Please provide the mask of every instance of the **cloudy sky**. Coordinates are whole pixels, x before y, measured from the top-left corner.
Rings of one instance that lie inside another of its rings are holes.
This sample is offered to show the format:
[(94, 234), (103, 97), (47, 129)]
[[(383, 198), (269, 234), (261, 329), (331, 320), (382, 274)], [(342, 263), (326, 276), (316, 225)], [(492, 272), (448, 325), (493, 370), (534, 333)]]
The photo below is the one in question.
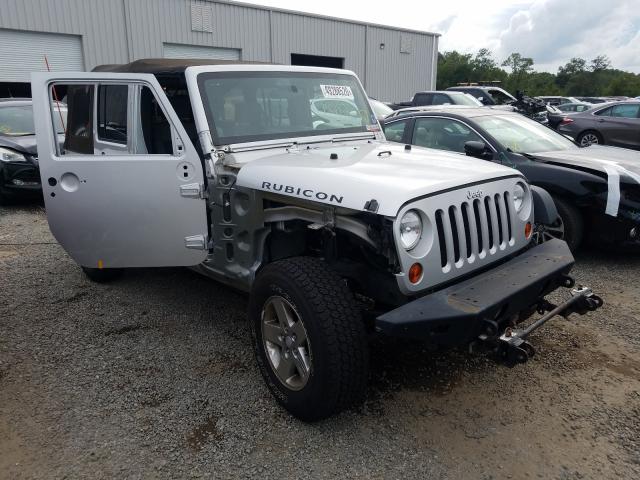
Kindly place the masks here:
[(592, 58), (601, 54), (607, 55), (616, 68), (640, 73), (640, 0), (421, 0), (399, 0), (380, 2), (367, 2), (343, 0), (302, 1), (298, 0), (254, 0), (253, 3), (414, 29), (441, 32), (440, 51), (453, 50), (474, 52), (483, 47), (491, 49), (497, 59), (501, 61), (513, 52), (534, 58), (536, 69), (554, 72), (572, 57)]

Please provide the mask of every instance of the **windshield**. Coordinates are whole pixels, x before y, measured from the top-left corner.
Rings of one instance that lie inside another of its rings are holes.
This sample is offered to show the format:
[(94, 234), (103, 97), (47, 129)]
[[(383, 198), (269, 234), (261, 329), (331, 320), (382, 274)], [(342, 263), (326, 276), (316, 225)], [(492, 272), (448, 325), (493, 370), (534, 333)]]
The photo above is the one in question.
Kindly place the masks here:
[[(32, 105), (14, 105), (12, 106), (0, 106), (0, 134), (12, 136), (17, 136), (34, 135), (35, 131)], [(56, 109), (55, 117), (56, 128), (58, 133), (64, 133), (64, 129), (60, 117)], [(61, 109), (62, 116), (66, 124), (67, 109)]]
[(201, 74), (198, 78), (199, 86), (208, 120), (215, 143), (219, 145), (319, 135), (366, 132), (380, 129), (373, 111), (355, 76), (343, 74), (300, 72), (214, 72)]
[(502, 105), (509, 104), (512, 102), (516, 101), (516, 99), (506, 92), (500, 89), (489, 89), (488, 92), (494, 100), (497, 105)]
[(560, 134), (537, 122), (520, 115), (497, 115), (495, 116), (483, 116), (475, 118), (476, 123), (493, 137), (505, 148), (517, 153), (536, 153), (552, 151), (567, 150), (578, 148), (575, 144)]
[(461, 93), (449, 93), (454, 100), (455, 104), (459, 105), (474, 106), (483, 106), (482, 102), (481, 102), (469, 94), (460, 92)]

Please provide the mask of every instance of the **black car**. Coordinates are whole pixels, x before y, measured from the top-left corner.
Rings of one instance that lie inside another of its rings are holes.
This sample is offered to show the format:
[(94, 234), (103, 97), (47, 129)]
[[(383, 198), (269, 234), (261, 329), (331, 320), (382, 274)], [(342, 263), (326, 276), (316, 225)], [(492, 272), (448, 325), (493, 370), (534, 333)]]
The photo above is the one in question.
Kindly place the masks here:
[[(39, 174), (33, 113), (31, 99), (8, 98), (10, 99), (0, 99), (0, 204), (19, 198), (38, 198), (41, 194), (40, 174)], [(63, 124), (66, 118), (67, 110), (65, 105), (60, 104), (56, 123), (59, 133), (63, 133)]]
[(576, 249), (586, 236), (619, 246), (640, 246), (640, 153), (620, 148), (597, 146), (582, 148), (562, 135), (519, 114), (483, 108), (455, 109), (444, 108), (437, 110), (431, 109), (396, 116), (384, 122), (383, 127), (388, 140), (425, 147), (455, 152), (503, 164), (520, 170), (528, 179), (530, 183), (546, 190), (553, 196), (562, 220), (552, 227), (540, 226), (537, 234), (540, 239), (551, 236), (563, 237), (572, 249)]

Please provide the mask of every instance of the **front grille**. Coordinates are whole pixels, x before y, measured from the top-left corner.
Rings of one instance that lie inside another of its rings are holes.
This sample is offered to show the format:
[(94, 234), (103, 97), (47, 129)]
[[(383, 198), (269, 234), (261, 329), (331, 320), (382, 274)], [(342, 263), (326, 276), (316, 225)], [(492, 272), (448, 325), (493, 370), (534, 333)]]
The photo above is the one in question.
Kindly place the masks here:
[(514, 245), (514, 214), (510, 192), (506, 191), (470, 201), (466, 201), (459, 205), (452, 205), (445, 209), (438, 209), (435, 213), (436, 227), (440, 248), (440, 259), (443, 272), (447, 272), (454, 268), (461, 268), (465, 263), (469, 264), (502, 251)]

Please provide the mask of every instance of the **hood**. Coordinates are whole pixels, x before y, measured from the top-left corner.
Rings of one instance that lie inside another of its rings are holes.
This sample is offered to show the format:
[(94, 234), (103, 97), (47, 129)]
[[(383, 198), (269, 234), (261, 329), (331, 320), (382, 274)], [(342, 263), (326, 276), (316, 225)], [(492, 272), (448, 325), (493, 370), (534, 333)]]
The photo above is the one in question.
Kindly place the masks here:
[(607, 203), (605, 213), (612, 216), (617, 216), (622, 198), (621, 193), (624, 184), (640, 184), (640, 152), (622, 148), (594, 145), (584, 148), (578, 148), (564, 151), (546, 152), (532, 154), (537, 158), (558, 165), (569, 167), (576, 167), (606, 174), (608, 187), (607, 196)]
[(12, 149), (22, 153), (26, 153), (32, 155), (36, 155), (37, 151), (36, 136), (35, 135), (14, 136), (0, 135), (0, 146)]
[(254, 189), (271, 192), (360, 211), (376, 211), (373, 207), (365, 208), (365, 204), (375, 199), (378, 214), (394, 217), (402, 205), (413, 199), (441, 191), (479, 182), (484, 182), (515, 175), (522, 176), (518, 171), (491, 162), (474, 159), (457, 154), (417, 147), (406, 150), (402, 144), (376, 143), (353, 145), (345, 144), (327, 147), (293, 149), (287, 152), (257, 159), (243, 165), (237, 177), (237, 185)]
[(539, 159), (558, 164), (568, 166), (577, 166), (583, 168), (592, 169), (600, 172), (605, 171), (605, 167), (615, 165), (633, 174), (640, 175), (640, 152), (623, 148), (593, 145), (592, 146), (583, 148), (577, 148), (569, 150), (537, 153), (531, 155)]

